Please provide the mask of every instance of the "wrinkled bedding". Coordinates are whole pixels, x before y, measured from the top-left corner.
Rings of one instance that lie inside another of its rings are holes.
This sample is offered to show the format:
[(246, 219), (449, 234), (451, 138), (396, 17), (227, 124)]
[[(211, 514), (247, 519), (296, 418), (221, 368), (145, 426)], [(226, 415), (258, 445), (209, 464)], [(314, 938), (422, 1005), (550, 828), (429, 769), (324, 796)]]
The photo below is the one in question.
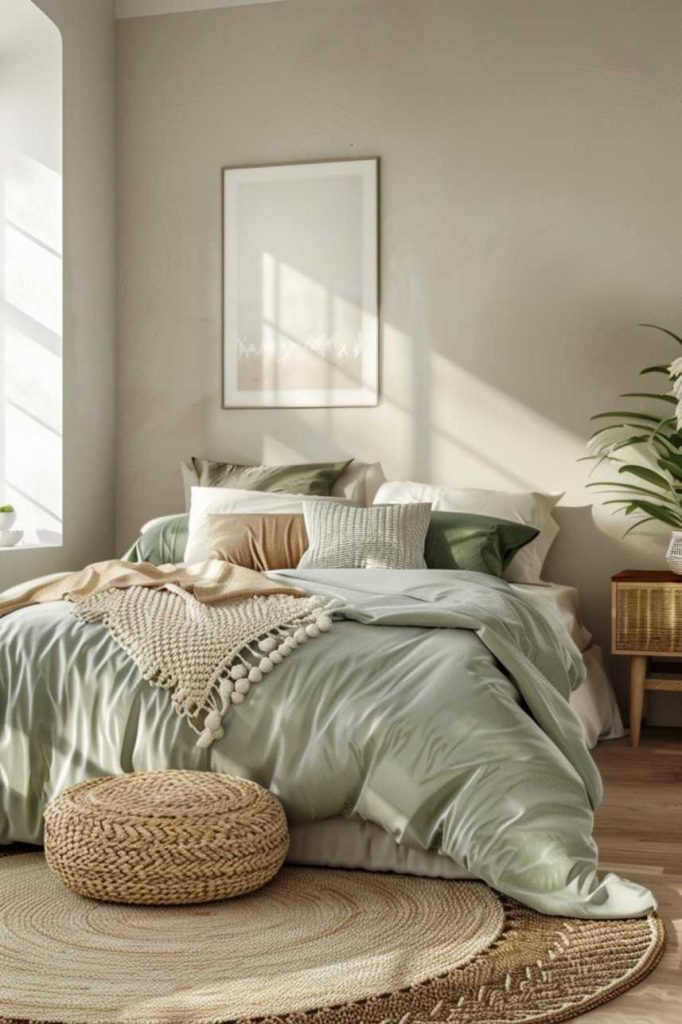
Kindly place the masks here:
[(111, 772), (179, 767), (232, 773), (255, 779), (279, 796), (293, 825), (341, 816), (374, 822), (407, 848), (438, 852), (496, 888), (545, 913), (598, 918), (644, 914), (655, 904), (649, 891), (611, 875), (598, 881), (591, 815), (601, 795), (600, 780), (567, 697), (582, 679), (584, 665), (560, 618), (493, 577), (458, 572), (361, 570), (290, 572), (272, 575), (314, 592), (338, 595), (346, 604), (332, 631), (298, 650), (231, 712), (225, 735), (208, 750), (197, 749), (190, 726), (173, 714), (167, 694), (143, 683), (133, 663), (101, 624), (81, 624), (64, 603), (26, 608), (0, 620), (0, 842), (41, 842), (43, 807), (63, 786)]

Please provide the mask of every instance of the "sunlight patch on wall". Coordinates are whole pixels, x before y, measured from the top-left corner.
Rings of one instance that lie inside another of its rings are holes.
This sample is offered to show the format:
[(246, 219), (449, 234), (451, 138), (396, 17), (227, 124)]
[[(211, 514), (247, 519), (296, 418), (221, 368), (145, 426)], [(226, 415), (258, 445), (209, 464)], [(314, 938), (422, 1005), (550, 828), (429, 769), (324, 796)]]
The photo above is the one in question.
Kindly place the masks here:
[(511, 491), (552, 490), (565, 492), (564, 504), (585, 505), (591, 500), (584, 488), (588, 468), (579, 460), (584, 453), (584, 440), (557, 425), (533, 409), (477, 377), (438, 352), (419, 351), (422, 342), (390, 324), (384, 324), (382, 345), (383, 391), (380, 407), (372, 410), (358, 410), (352, 420), (341, 410), (288, 412), (286, 420), (278, 416), (277, 429), (263, 433), (261, 456), (264, 462), (294, 462), (351, 456), (368, 462), (381, 461), (389, 478), (414, 480), (461, 487), (478, 487)]
[(12, 503), (17, 511), (17, 528), (24, 531), (23, 544), (60, 544), (62, 535), (62, 330), (63, 308), (61, 134), (60, 116), (54, 100), (61, 90), (61, 40), (52, 23), (28, 0), (11, 0), (8, 38), (14, 25), (17, 37), (2, 56), (3, 87), (0, 102), (0, 503)]

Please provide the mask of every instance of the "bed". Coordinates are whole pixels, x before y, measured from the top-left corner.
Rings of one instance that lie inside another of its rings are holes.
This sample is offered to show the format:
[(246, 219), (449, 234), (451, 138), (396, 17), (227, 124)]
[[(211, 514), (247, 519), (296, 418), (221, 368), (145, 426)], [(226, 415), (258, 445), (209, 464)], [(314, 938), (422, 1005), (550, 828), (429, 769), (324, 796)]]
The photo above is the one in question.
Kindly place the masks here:
[[(491, 508), (491, 492), (482, 492), (487, 518), (475, 513), (475, 531), (456, 534), (472, 558), (471, 536), (492, 557), (491, 537), (520, 535), (505, 555), (511, 571), (503, 580), (501, 570), (424, 567), (426, 531), (414, 540), (416, 567), (335, 568), (337, 541), (355, 519), (376, 518), (374, 542), (404, 557), (406, 533), (392, 538), (392, 521), (421, 519), (429, 535), (435, 521), (432, 505), (470, 500), (472, 492), (423, 495), (424, 485), (386, 485), (389, 500), (363, 512), (352, 500), (305, 499), (306, 557), (282, 563), (299, 567), (251, 573), (263, 585), (297, 589), (305, 602), (334, 603), (333, 623), (295, 632), (302, 638), (240, 694), (225, 718), (195, 733), (164, 690), (154, 686), (113, 629), (63, 600), (16, 608), (2, 617), (10, 592), (0, 595), (0, 842), (41, 843), (45, 803), (66, 786), (107, 773), (173, 768), (216, 771), (254, 779), (281, 798), (291, 827), (290, 862), (454, 878), (474, 877), (543, 913), (592, 918), (640, 916), (656, 905), (651, 892), (611, 874), (600, 878), (592, 833), (594, 809), (601, 798), (601, 781), (588, 749), (600, 739), (622, 736), (622, 722), (599, 652), (581, 621), (576, 591), (540, 582), (539, 574), (553, 535), (550, 511), (557, 498), (524, 494), (520, 524), (545, 516), (545, 530), (511, 523), (517, 507), (503, 494), (501, 510)], [(234, 563), (207, 541), (206, 524), (222, 525), (236, 511), (289, 514), (301, 508), (301, 496), (226, 489), (221, 498), (213, 482), (192, 488), (191, 515), (164, 517), (149, 524), (118, 566), (127, 572), (170, 563), (169, 572), (208, 574)], [(307, 556), (331, 540), (327, 569)], [(315, 522), (330, 519), (335, 525), (317, 538)], [(210, 465), (210, 473), (232, 472), (232, 466)], [(491, 527), (490, 512), (506, 516)]]
[(530, 597), (500, 580), (480, 574), (435, 571), (349, 570), (330, 572), (291, 570), (275, 574), (315, 595), (333, 595), (342, 602), (333, 630), (302, 646), (230, 713), (223, 737), (207, 749), (200, 748), (186, 721), (175, 715), (166, 692), (150, 686), (104, 625), (79, 621), (67, 602), (33, 605), (0, 618), (0, 681), (3, 706), (0, 749), (0, 842), (41, 843), (43, 807), (54, 794), (83, 779), (124, 771), (175, 768), (218, 771), (255, 779), (280, 797), (294, 831), (291, 857), (298, 861), (433, 874), (469, 874), (542, 912), (577, 917), (619, 917), (646, 913), (656, 904), (649, 891), (611, 875), (599, 879), (591, 825), (602, 787), (579, 720), (568, 704), (569, 692), (583, 685), (583, 660), (549, 599)]

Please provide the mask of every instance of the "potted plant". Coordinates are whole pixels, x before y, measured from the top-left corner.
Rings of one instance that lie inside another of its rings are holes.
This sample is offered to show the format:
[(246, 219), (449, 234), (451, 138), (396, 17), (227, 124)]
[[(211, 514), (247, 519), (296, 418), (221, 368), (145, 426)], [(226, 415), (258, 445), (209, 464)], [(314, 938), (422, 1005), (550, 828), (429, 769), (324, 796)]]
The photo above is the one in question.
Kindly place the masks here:
[[(614, 510), (634, 519), (624, 536), (653, 521), (658, 521), (671, 528), (672, 533), (666, 557), (669, 568), (682, 575), (682, 356), (667, 364), (650, 365), (639, 372), (641, 376), (664, 376), (664, 390), (641, 391), (625, 393), (619, 397), (644, 401), (647, 411), (623, 409), (596, 414), (592, 420), (611, 420), (590, 437), (586, 459), (595, 461), (595, 469), (606, 465), (610, 478), (591, 481), (586, 486), (599, 489), (598, 493), (611, 496), (603, 504), (616, 506)], [(682, 338), (666, 328), (651, 324), (641, 324), (662, 332), (682, 346)]]
[(11, 530), (16, 518), (16, 513), (14, 507), (10, 504), (0, 505), (0, 533)]

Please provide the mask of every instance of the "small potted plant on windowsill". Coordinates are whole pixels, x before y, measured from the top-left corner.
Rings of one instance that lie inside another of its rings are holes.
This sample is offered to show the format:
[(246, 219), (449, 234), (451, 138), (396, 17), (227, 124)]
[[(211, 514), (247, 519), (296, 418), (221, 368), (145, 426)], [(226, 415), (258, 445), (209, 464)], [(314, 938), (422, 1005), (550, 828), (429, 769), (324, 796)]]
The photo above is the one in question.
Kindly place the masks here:
[(0, 505), (0, 533), (11, 530), (16, 519), (16, 512), (14, 508), (11, 504)]

